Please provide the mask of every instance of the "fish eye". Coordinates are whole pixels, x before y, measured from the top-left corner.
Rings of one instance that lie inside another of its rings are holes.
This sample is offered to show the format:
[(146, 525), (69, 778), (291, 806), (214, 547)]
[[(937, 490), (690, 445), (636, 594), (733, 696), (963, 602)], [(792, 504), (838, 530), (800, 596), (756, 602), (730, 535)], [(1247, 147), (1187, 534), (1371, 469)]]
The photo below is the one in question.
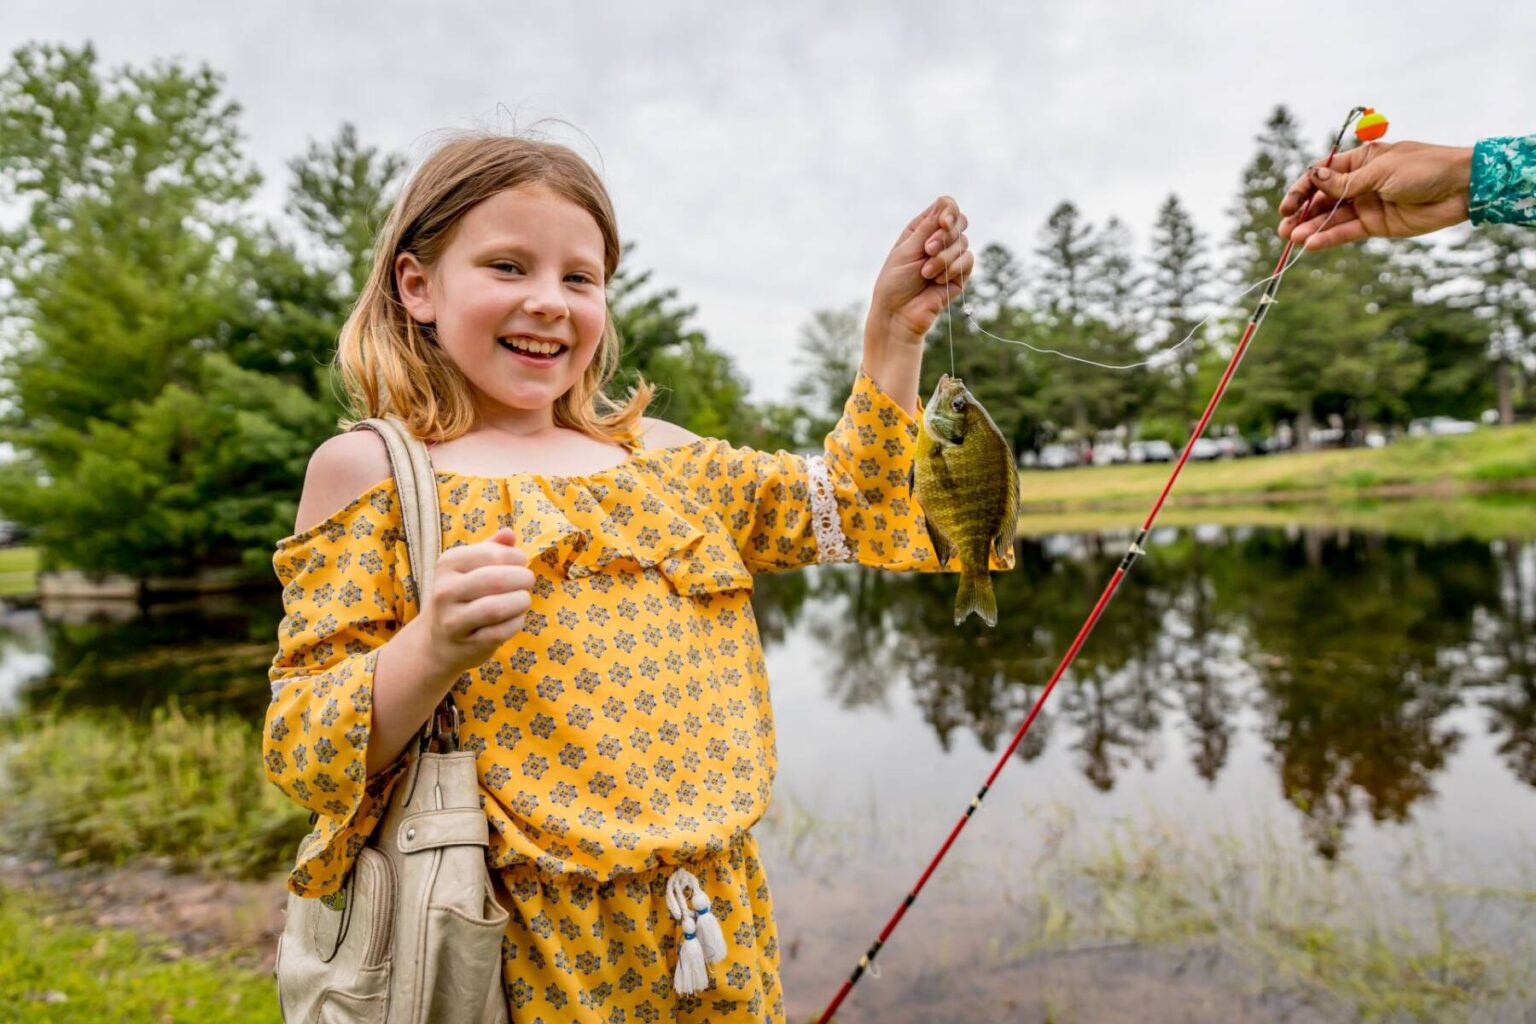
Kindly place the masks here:
[(967, 403), (963, 397), (957, 397), (952, 401), (951, 406), (952, 410), (957, 413), (962, 413), (965, 411)]

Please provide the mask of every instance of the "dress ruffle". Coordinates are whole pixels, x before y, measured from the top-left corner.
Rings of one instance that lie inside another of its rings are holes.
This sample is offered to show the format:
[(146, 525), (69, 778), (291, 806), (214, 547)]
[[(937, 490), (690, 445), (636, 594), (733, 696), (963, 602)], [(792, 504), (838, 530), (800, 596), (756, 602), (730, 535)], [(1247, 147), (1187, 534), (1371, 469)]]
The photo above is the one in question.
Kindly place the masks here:
[(683, 596), (752, 588), (752, 578), (733, 541), (715, 514), (664, 481), (656, 466), (638, 458), (608, 471), (581, 477), (516, 476), (504, 478), (477, 478), (439, 472), (439, 483), (449, 488), (443, 516), (451, 517), (458, 502), (475, 498), (477, 507), (487, 499), (499, 507), (494, 528), (487, 523), (488, 533), (507, 525), (517, 533), (518, 545), (550, 571), (574, 580), (616, 568), (658, 572)]

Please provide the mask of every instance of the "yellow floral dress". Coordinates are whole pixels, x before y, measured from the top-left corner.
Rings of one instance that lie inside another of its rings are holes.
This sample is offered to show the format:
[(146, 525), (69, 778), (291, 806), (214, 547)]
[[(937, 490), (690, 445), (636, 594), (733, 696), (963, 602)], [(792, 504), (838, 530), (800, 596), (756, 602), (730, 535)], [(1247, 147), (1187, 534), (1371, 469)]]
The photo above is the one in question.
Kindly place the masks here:
[[(778, 945), (768, 887), (751, 829), (766, 810), (777, 767), (768, 681), (751, 603), (752, 574), (841, 560), (893, 570), (939, 570), (907, 485), (918, 423), (862, 372), (821, 457), (761, 453), (709, 438), (665, 449), (634, 450), (622, 465), (583, 477), (437, 475), (444, 549), (485, 540), (503, 526), (513, 527), (537, 577), (524, 630), (453, 686), (467, 748), (474, 749), (492, 838), (490, 857), (512, 915), (503, 945), (505, 988), (515, 1021), (639, 1022), (783, 1021)], [(419, 607), (392, 480), (388, 478), (311, 529), (280, 541), (273, 560), (285, 601), (264, 736), (266, 774), (289, 796), (319, 816), (288, 880), (293, 893), (314, 897), (335, 892), (383, 810), (400, 765), (364, 777), (376, 652)], [(710, 988), (680, 997), (672, 987), (680, 936), (664, 900), (668, 875), (680, 866), (699, 876), (727, 940), (728, 956), (710, 967)]]

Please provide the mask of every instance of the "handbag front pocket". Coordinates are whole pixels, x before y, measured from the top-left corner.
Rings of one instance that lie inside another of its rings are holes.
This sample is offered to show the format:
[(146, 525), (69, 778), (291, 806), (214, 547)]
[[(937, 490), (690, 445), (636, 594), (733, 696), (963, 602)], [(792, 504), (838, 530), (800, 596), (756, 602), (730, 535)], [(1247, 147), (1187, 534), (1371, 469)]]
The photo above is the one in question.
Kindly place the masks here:
[(339, 901), (292, 896), (288, 900), (287, 918), (275, 968), (283, 1018), (290, 1022), (334, 1021), (369, 1021), (370, 1006), (387, 1009), (391, 964), (390, 956), (398, 897), (396, 872), (388, 857), (369, 846), (360, 851)]
[[(431, 983), (430, 1002), (431, 1007), (471, 1007), (484, 1004), (489, 998), (502, 998), (501, 979), (503, 938), (509, 915), (494, 899), (487, 888), (481, 917), (471, 914), (458, 907), (434, 904), (428, 907), (426, 940), (424, 946), (424, 975)], [(479, 1013), (464, 1013), (462, 1020), (475, 1021), (482, 1019)], [(451, 958), (455, 966), (453, 970), (442, 970), (443, 960)], [(461, 991), (459, 985), (478, 985), (478, 991)]]
[(393, 937), (398, 896), (398, 880), (393, 862), (387, 856), (372, 848), (366, 847), (359, 852), (358, 865), (368, 865), (370, 877), (359, 878), (361, 891), (353, 894), (358, 899), (353, 911), (354, 921), (359, 914), (366, 914), (362, 923), (366, 933), (366, 941), (360, 966), (366, 971), (387, 963)]

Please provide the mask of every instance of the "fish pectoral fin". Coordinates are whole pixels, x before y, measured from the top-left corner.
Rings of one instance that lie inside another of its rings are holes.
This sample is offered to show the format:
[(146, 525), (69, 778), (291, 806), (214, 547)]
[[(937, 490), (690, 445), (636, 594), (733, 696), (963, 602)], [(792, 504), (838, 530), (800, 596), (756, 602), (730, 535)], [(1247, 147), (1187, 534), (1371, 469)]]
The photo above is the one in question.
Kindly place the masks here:
[(1018, 471), (1012, 464), (1010, 455), (1008, 479), (1010, 493), (1005, 505), (1003, 520), (994, 541), (994, 549), (999, 560), (1005, 562), (1014, 546), (1016, 537), (1020, 503)]
[(1017, 514), (1015, 510), (1010, 516), (1012, 523), (1005, 522), (996, 535), (993, 542), (993, 549), (999, 561), (1006, 562), (1013, 549), (1015, 541), (1017, 524)]
[(924, 520), (927, 532), (936, 557), (942, 566), (947, 566), (953, 553), (953, 547), (940, 531), (931, 518), (925, 515)]

